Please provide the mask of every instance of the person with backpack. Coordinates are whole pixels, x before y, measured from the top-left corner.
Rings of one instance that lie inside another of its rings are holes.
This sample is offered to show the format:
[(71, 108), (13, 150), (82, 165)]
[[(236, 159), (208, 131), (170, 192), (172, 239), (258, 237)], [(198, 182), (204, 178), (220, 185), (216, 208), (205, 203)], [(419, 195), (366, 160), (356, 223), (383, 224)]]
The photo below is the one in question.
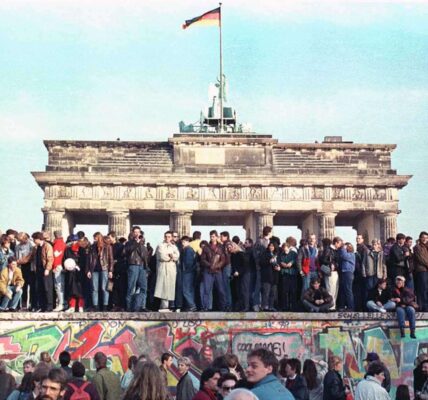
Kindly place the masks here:
[(68, 382), (65, 394), (64, 395), (63, 400), (100, 400), (99, 395), (95, 386), (92, 382), (84, 380), (85, 372), (85, 367), (80, 361), (75, 361), (72, 366), (72, 379)]

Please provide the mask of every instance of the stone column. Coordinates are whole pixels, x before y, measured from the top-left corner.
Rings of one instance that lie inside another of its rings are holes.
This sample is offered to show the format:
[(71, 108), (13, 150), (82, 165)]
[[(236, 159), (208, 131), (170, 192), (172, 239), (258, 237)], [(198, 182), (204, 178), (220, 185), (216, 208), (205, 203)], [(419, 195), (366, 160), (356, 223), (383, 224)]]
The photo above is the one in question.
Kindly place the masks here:
[(387, 239), (391, 237), (395, 238), (397, 233), (397, 213), (393, 212), (386, 212), (381, 218), (382, 222), (381, 235), (381, 240), (383, 244)]
[(43, 230), (49, 234), (52, 241), (54, 237), (54, 231), (58, 230), (61, 231), (63, 235), (68, 233), (66, 232), (62, 232), (62, 224), (63, 219), (64, 215), (64, 210), (52, 209), (42, 209), (44, 215), (44, 219)]
[(326, 212), (324, 213), (320, 213), (318, 214), (319, 222), (319, 240), (321, 240), (325, 238), (333, 239), (335, 235), (335, 218), (337, 214), (335, 213), (330, 212)]
[(264, 227), (269, 226), (273, 228), (273, 219), (276, 213), (277, 212), (271, 211), (259, 211), (257, 214), (256, 222), (257, 221), (256, 225), (257, 229), (257, 233), (256, 238), (262, 236), (262, 232)]
[(115, 231), (118, 238), (123, 237), (127, 238), (130, 230), (129, 223), (129, 211), (119, 210), (107, 211), (108, 215), (108, 231)]
[(311, 234), (315, 234), (318, 239), (319, 235), (319, 221), (316, 213), (314, 212), (310, 212), (310, 213), (302, 215), (302, 218), (299, 224), (298, 223), (298, 228), (301, 229), (302, 233), (302, 238), (307, 239), (308, 239)]
[(64, 239), (65, 241), (67, 237), (72, 234), (75, 226), (73, 215), (69, 212), (65, 211), (62, 221), (62, 234), (64, 235)]
[(245, 220), (243, 226), (246, 232), (246, 238), (251, 238), (254, 242), (257, 238), (257, 228), (256, 219), (253, 212), (251, 212), (246, 215)]
[(177, 231), (180, 238), (185, 235), (191, 236), (191, 227), (192, 223), (191, 222), (192, 212), (177, 211), (171, 212), (170, 221), (170, 229), (173, 231)]
[(375, 238), (378, 239), (380, 238), (380, 229), (378, 220), (372, 212), (363, 212), (356, 217), (353, 224), (353, 228), (357, 231), (357, 234), (363, 235), (366, 244), (370, 245), (372, 240)]

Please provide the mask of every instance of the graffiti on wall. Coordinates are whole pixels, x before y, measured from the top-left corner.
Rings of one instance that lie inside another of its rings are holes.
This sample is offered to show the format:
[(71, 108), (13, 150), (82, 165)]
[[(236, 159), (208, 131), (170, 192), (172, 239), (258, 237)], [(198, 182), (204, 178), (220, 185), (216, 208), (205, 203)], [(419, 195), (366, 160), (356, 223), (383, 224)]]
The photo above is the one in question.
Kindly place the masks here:
[[(10, 371), (17, 376), (22, 375), (22, 362), (29, 358), (37, 360), (42, 351), (48, 351), (56, 363), (62, 350), (70, 351), (73, 360), (81, 360), (89, 371), (94, 371), (93, 356), (98, 351), (102, 351), (109, 357), (111, 369), (122, 374), (127, 370), (128, 357), (144, 353), (153, 360), (158, 360), (163, 352), (170, 352), (177, 360), (181, 355), (191, 358), (193, 367), (191, 371), (195, 379), (214, 358), (227, 352), (232, 352), (237, 355), (241, 363), (245, 366), (247, 353), (256, 348), (262, 347), (273, 351), (279, 359), (285, 356), (302, 359), (311, 358), (326, 359), (331, 355), (338, 355), (344, 359), (344, 375), (353, 387), (364, 374), (364, 359), (368, 351), (377, 352), (390, 370), (393, 386), (401, 384), (412, 385), (412, 373), (416, 356), (422, 352), (428, 352), (428, 322), (418, 321), (417, 341), (409, 338), (401, 339), (396, 324), (385, 321), (197, 321), (118, 321), (73, 321), (33, 322), (17, 321), (12, 328), (7, 322), (0, 322), (0, 358), (6, 361)], [(175, 369), (168, 380), (171, 386), (176, 384), (178, 376)]]

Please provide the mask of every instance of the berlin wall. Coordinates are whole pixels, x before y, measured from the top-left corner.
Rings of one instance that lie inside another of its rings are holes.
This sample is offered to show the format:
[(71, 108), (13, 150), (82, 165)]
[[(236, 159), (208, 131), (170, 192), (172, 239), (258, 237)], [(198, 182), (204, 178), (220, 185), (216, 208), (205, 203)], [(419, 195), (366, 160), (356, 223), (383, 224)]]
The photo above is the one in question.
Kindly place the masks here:
[(10, 372), (19, 377), (22, 373), (22, 362), (29, 358), (38, 360), (40, 352), (48, 351), (56, 363), (61, 350), (70, 351), (73, 360), (79, 360), (84, 363), (91, 375), (95, 369), (93, 361), (94, 354), (101, 350), (108, 355), (112, 369), (121, 374), (126, 371), (128, 359), (131, 355), (147, 354), (152, 360), (158, 361), (163, 352), (170, 352), (175, 358), (175, 364), (169, 376), (169, 386), (175, 386), (179, 377), (176, 362), (179, 356), (189, 356), (193, 362), (191, 373), (196, 383), (201, 372), (214, 358), (227, 352), (236, 353), (245, 367), (247, 353), (254, 348), (263, 347), (272, 350), (279, 359), (285, 356), (298, 358), (302, 361), (307, 358), (327, 359), (331, 355), (338, 355), (344, 359), (344, 376), (352, 388), (364, 375), (364, 359), (367, 352), (377, 352), (390, 370), (394, 390), (401, 383), (412, 386), (414, 361), (419, 353), (428, 351), (428, 322), (420, 313), (417, 324), (417, 339), (401, 338), (393, 314), (382, 315), (376, 314), (376, 319), (368, 319), (371, 314), (364, 314), (366, 319), (359, 319), (359, 313), (342, 313), (337, 320), (289, 320), (267, 317), (263, 319), (235, 319), (221, 320), (185, 319), (183, 313), (178, 320), (135, 320), (123, 319), (61, 320), (0, 320), (0, 358), (6, 361)]

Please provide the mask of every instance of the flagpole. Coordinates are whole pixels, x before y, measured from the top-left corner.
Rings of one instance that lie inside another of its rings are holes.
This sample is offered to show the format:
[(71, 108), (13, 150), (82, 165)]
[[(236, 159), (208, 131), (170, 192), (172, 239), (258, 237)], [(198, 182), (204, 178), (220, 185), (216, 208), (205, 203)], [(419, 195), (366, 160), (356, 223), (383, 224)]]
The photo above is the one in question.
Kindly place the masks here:
[(221, 10), (222, 4), (221, 2), (219, 3), (220, 9), (220, 25), (219, 29), (220, 49), (220, 89), (219, 93), (220, 101), (220, 133), (223, 133), (223, 97), (224, 93), (223, 92), (223, 67), (222, 46), (222, 29)]

